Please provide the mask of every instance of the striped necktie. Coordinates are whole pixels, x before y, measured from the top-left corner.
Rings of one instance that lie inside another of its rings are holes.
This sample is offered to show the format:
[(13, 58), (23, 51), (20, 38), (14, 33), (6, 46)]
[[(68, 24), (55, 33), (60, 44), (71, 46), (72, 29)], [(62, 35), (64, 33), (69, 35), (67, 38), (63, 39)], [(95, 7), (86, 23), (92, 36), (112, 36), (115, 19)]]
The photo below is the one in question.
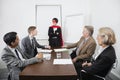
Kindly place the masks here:
[(15, 52), (19, 60), (20, 59), (21, 60), (18, 53), (16, 49), (15, 48)]

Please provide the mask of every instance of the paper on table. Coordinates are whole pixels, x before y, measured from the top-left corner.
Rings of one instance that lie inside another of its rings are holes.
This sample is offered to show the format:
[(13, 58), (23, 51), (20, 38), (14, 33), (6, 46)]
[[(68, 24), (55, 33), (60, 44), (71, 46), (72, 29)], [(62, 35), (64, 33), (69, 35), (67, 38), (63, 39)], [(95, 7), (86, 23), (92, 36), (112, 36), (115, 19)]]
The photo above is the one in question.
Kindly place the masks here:
[(61, 48), (59, 49), (54, 49), (55, 52), (62, 52), (67, 51), (69, 50), (65, 48)]
[(54, 59), (53, 64), (58, 65), (62, 65), (65, 64), (63, 65), (68, 64), (73, 64), (71, 59)]
[(46, 49), (37, 49), (39, 53), (40, 52), (47, 53), (51, 53), (52, 50)]

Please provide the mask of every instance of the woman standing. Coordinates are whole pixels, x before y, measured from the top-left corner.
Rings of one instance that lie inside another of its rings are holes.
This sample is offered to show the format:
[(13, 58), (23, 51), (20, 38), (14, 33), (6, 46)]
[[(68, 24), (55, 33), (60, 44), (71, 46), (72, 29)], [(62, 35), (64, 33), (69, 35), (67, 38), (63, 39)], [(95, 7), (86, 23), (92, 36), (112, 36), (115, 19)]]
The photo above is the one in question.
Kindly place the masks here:
[(63, 42), (62, 35), (61, 27), (57, 25), (58, 21), (58, 19), (57, 18), (53, 18), (52, 21), (53, 25), (49, 27), (48, 33), (49, 39), (49, 44), (51, 47), (52, 48), (57, 48), (63, 46)]

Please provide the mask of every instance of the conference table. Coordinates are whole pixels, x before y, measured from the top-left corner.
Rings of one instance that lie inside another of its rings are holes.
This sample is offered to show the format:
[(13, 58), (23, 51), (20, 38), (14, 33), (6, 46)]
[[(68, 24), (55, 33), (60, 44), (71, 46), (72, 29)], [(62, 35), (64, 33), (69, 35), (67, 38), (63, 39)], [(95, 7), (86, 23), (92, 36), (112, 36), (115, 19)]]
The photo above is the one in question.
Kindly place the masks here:
[[(21, 72), (19, 76), (20, 80), (77, 80), (77, 75), (76, 71), (74, 67), (74, 64), (57, 65), (55, 65), (53, 63), (54, 59), (58, 58), (56, 56), (56, 52), (53, 51), (49, 54), (51, 54), (51, 59), (49, 60), (45, 60), (42, 62), (34, 64), (28, 66)], [(61, 59), (70, 59), (70, 54), (69, 56), (68, 52), (61, 52)]]

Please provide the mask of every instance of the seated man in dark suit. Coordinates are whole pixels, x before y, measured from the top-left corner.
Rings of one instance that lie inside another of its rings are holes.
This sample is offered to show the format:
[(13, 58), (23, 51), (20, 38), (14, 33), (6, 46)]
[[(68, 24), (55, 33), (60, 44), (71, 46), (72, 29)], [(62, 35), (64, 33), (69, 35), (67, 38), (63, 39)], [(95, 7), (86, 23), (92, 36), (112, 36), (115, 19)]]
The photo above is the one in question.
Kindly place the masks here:
[(82, 64), (83, 70), (81, 70), (81, 74), (82, 80), (104, 80), (104, 78), (108, 73), (110, 69), (111, 71), (112, 66), (113, 68), (113, 63), (115, 63), (116, 57), (115, 51), (112, 45), (116, 42), (115, 34), (114, 33), (112, 29), (107, 27), (102, 27), (104, 28), (100, 28), (99, 31), (97, 38), (98, 42), (98, 43), (100, 46), (100, 48), (97, 55), (94, 57), (94, 60), (88, 63), (86, 62)]
[(42, 54), (35, 55), (37, 56), (30, 59), (27, 59), (26, 57), (23, 53), (18, 44), (19, 44), (19, 37), (18, 37), (16, 32), (10, 32), (6, 34), (5, 34), (3, 39), (4, 41), (7, 45), (3, 50), (2, 53), (2, 57), (1, 57), (2, 59), (6, 64), (9, 71), (9, 80), (19, 80), (19, 73), (28, 65), (36, 63), (41, 62), (43, 61), (42, 56), (43, 58)]
[(79, 76), (80, 72), (80, 68), (82, 68), (82, 66), (81, 66), (84, 61), (84, 60), (88, 59), (92, 59), (91, 58), (94, 53), (96, 47), (96, 43), (93, 37), (92, 36), (92, 35), (94, 31), (92, 26), (85, 26), (83, 30), (83, 35), (78, 42), (75, 43), (67, 46), (65, 47), (69, 49), (69, 48), (73, 48), (76, 47), (76, 49), (71, 53), (71, 57), (74, 64), (77, 72)]
[(39, 53), (37, 52), (37, 48), (51, 48), (48, 46), (43, 46), (41, 45), (37, 42), (35, 37), (33, 36), (37, 35), (37, 31), (35, 26), (30, 26), (28, 29), (28, 31), (29, 35), (22, 39), (21, 43), (21, 47), (23, 51), (25, 54), (25, 55), (28, 59), (33, 57), (37, 55), (35, 54)]

